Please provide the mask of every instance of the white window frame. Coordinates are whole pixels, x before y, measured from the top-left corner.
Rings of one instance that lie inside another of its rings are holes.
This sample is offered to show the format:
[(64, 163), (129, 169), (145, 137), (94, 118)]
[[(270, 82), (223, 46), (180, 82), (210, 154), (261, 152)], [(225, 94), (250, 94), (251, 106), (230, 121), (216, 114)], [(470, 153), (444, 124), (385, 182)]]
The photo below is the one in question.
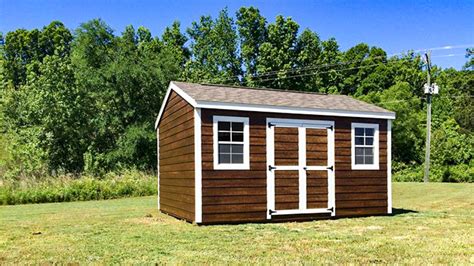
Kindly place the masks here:
[[(379, 124), (367, 123), (351, 123), (351, 158), (352, 170), (379, 170)], [(355, 164), (355, 128), (370, 128), (374, 129), (374, 141), (373, 148), (374, 146), (373, 159), (373, 164)]]
[[(213, 160), (214, 170), (250, 170), (250, 162), (249, 142), (250, 138), (249, 133), (249, 117), (221, 116), (213, 116)], [(218, 122), (240, 122), (244, 124), (243, 133), (243, 163), (237, 164), (225, 164), (219, 163), (218, 138)]]

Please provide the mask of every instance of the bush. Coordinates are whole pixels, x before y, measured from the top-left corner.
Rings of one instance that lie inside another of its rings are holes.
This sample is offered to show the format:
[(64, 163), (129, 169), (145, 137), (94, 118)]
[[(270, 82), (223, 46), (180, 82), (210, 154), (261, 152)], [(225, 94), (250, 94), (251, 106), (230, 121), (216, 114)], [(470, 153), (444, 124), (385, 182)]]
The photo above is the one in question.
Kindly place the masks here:
[(157, 193), (157, 180), (154, 175), (138, 171), (128, 170), (119, 174), (113, 173), (109, 173), (101, 178), (96, 178), (92, 176), (83, 176), (76, 178), (69, 175), (58, 177), (49, 177), (40, 179), (8, 180), (0, 180), (0, 205), (55, 202), (91, 200), (111, 199), (116, 198), (153, 195)]
[[(431, 165), (430, 170), (430, 182), (466, 182), (470, 183), (474, 182), (474, 161), (471, 161), (469, 165), (463, 164), (448, 166), (439, 165), (435, 164)], [(402, 182), (422, 182), (424, 174), (424, 165), (408, 165), (403, 163), (395, 162), (394, 161), (392, 170), (393, 172), (393, 181)]]

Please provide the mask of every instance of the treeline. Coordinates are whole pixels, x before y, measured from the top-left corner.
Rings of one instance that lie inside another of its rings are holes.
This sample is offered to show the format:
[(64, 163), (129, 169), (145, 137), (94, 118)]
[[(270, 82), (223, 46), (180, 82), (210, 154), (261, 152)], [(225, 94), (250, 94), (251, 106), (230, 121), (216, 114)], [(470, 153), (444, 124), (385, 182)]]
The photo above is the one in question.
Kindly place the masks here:
[[(153, 124), (170, 80), (259, 86), (350, 95), (394, 111), (398, 114), (393, 126), (394, 169), (401, 180), (421, 180), (424, 149), (426, 107), (422, 88), (427, 76), (421, 56), (411, 52), (391, 58), (383, 49), (362, 43), (342, 52), (335, 38), (321, 40), (317, 33), (309, 29), (302, 30), (292, 18), (277, 16), (274, 23), (269, 23), (256, 8), (242, 7), (232, 17), (224, 8), (216, 18), (204, 15), (183, 32), (178, 21), (167, 27), (161, 36), (155, 38), (146, 27), (127, 26), (121, 34), (116, 34), (104, 21), (96, 19), (82, 24), (72, 32), (60, 22), (55, 21), (41, 29), (27, 30), (19, 29), (2, 36), (0, 66), (1, 98), (0, 106), (1, 140), (0, 175), (12, 178), (23, 176), (40, 176), (64, 173), (85, 173), (99, 175), (122, 169), (150, 170), (156, 168), (156, 145)], [(473, 181), (474, 171), (474, 107), (473, 103), (474, 81), (472, 58), (462, 70), (433, 68), (433, 80), (439, 84), (441, 93), (433, 99), (432, 179), (440, 181)]]

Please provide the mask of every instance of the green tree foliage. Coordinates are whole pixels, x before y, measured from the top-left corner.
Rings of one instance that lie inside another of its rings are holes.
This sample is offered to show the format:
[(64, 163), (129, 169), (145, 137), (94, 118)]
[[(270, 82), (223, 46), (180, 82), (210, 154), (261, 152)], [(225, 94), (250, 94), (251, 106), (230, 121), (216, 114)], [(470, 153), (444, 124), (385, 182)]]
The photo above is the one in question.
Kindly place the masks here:
[(178, 62), (180, 62), (180, 65), (184, 67), (184, 65), (189, 58), (190, 58), (191, 54), (189, 50), (185, 45), (188, 39), (180, 30), (180, 23), (175, 20), (171, 27), (167, 27), (164, 32), (162, 37), (163, 49), (169, 49), (171, 53), (175, 55)]
[(275, 76), (279, 79), (267, 80), (267, 76), (265, 76), (256, 80), (256, 84), (276, 88), (293, 88), (292, 81), (286, 80), (287, 72), (295, 68), (297, 52), (296, 49), (299, 25), (289, 17), (277, 16), (275, 23), (268, 24), (268, 37), (266, 41), (260, 45), (259, 52), (256, 65), (257, 73), (265, 73), (275, 71), (277, 72)]
[[(192, 81), (268, 87), (350, 95), (397, 112), (397, 118), (393, 124), (393, 152), (395, 175), (399, 180), (421, 180), (424, 157), (426, 106), (422, 87), (426, 80), (427, 71), (420, 56), (412, 52), (390, 58), (383, 49), (362, 42), (342, 52), (334, 37), (322, 41), (317, 33), (309, 29), (302, 30), (293, 18), (278, 16), (270, 24), (255, 7), (242, 7), (235, 13), (235, 21), (225, 8), (216, 18), (202, 16), (183, 33), (179, 21), (164, 29), (162, 37), (154, 37), (147, 28), (128, 26), (118, 35), (104, 21), (97, 19), (82, 24), (72, 33), (60, 22), (54, 21), (41, 29), (19, 29), (0, 36), (0, 133), (0, 150), (4, 153), (0, 157), (0, 174), (15, 176), (36, 174), (43, 175), (52, 172), (102, 174), (108, 171), (132, 168), (154, 169), (156, 165), (155, 133), (153, 125), (170, 80), (178, 79)], [(432, 180), (473, 182), (474, 79), (471, 48), (466, 51), (467, 64), (461, 70), (432, 68), (432, 81), (439, 85), (441, 93), (433, 98), (432, 143)]]
[(259, 56), (259, 49), (262, 43), (263, 43), (268, 39), (266, 24), (266, 19), (260, 14), (259, 10), (253, 7), (242, 7), (236, 14), (237, 19), (236, 23), (238, 26), (238, 30), (240, 42), (241, 57), (244, 65), (244, 71), (245, 82), (251, 85), (253, 81), (251, 77), (257, 74), (257, 59)]
[(233, 83), (238, 82), (238, 77), (241, 73), (241, 65), (237, 50), (238, 39), (234, 21), (228, 14), (227, 9), (223, 9), (219, 14), (218, 18), (214, 20), (209, 16), (202, 16), (199, 22), (193, 22), (191, 27), (187, 31), (191, 42), (190, 46), (193, 57), (187, 63), (185, 73), (185, 79), (193, 81), (200, 81), (220, 83)]

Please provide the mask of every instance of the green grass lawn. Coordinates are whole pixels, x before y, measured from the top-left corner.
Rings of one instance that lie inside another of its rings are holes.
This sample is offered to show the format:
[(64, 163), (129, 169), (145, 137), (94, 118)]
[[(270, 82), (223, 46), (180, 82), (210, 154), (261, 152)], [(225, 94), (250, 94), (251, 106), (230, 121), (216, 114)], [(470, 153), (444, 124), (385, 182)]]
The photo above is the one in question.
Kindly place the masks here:
[(296, 223), (226, 225), (218, 226), (195, 226), (159, 213), (156, 208), (156, 197), (131, 198), (115, 200), (4, 206), (0, 206), (0, 264), (27, 263), (65, 263), (70, 262), (93, 263), (134, 263), (153, 262), (180, 263), (184, 262), (245, 264), (250, 263), (290, 263), (307, 262), (330, 263), (439, 263), (474, 264), (474, 184), (446, 184), (394, 183), (394, 208), (404, 209), (403, 213), (394, 216), (341, 219)]

